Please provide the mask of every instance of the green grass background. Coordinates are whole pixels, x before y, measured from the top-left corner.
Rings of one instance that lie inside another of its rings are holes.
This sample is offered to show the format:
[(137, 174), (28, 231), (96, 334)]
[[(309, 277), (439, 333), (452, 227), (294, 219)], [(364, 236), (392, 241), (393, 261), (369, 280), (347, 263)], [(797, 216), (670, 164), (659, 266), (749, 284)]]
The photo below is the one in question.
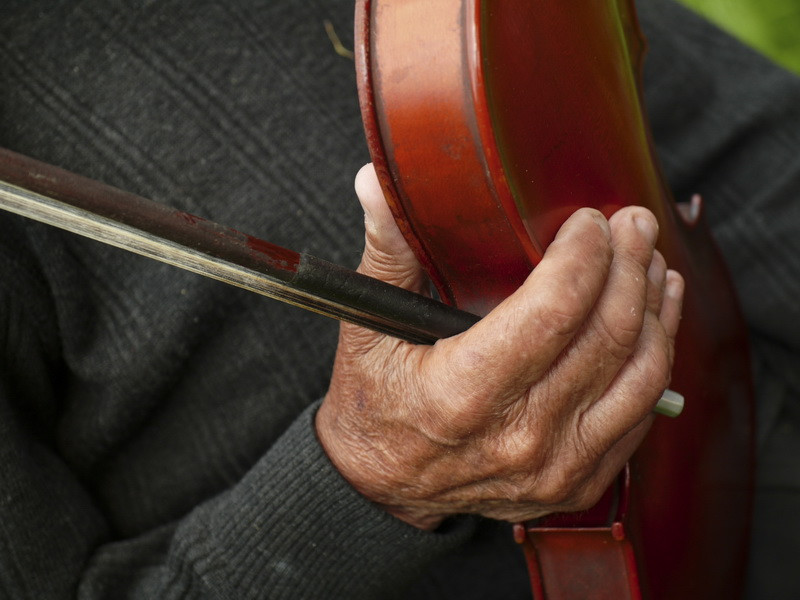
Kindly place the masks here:
[(686, 5), (695, 10), (745, 42), (756, 48), (791, 70), (800, 73), (800, 0), (680, 0)]

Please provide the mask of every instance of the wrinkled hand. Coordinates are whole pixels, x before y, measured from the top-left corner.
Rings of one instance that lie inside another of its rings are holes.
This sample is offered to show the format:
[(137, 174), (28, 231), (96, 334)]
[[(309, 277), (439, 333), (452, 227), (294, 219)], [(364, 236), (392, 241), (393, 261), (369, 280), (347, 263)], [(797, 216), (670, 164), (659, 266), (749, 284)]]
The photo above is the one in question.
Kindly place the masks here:
[[(653, 419), (651, 412), (669, 381), (683, 292), (683, 281), (654, 249), (657, 221), (647, 209), (631, 207), (620, 210), (608, 222), (597, 210), (579, 209), (563, 226), (545, 256), (520, 289), (468, 331), (430, 346), (418, 346), (343, 323), (330, 389), (316, 417), (317, 433), (333, 464), (357, 490), (395, 516), (419, 528), (433, 529), (450, 514), (473, 513), (509, 521), (532, 519), (551, 512), (586, 509), (596, 502), (644, 437)], [(355, 185), (366, 214), (366, 247), (359, 271), (418, 292), (425, 286), (425, 277), (393, 221), (371, 165), (359, 171)]]

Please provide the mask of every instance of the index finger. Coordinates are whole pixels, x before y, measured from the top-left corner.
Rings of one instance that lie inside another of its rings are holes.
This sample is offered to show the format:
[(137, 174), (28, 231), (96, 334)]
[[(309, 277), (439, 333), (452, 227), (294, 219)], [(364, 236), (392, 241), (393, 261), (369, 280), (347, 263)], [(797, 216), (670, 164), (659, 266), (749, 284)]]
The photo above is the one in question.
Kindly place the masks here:
[(479, 365), (484, 385), (501, 386), (513, 381), (517, 390), (522, 391), (539, 379), (581, 328), (603, 289), (613, 257), (609, 226), (602, 214), (593, 209), (580, 209), (565, 222), (539, 264), (519, 289), (468, 331), (452, 340), (443, 340), (459, 345), (454, 351), (466, 354), (466, 364)]

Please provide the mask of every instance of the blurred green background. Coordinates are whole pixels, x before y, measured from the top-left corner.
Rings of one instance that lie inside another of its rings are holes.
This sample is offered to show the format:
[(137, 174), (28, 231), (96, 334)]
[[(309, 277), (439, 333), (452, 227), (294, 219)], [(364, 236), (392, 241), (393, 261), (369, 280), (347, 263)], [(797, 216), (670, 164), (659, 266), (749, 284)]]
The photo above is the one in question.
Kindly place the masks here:
[(737, 37), (758, 49), (781, 64), (800, 74), (800, 0), (680, 0), (686, 5), (700, 13)]

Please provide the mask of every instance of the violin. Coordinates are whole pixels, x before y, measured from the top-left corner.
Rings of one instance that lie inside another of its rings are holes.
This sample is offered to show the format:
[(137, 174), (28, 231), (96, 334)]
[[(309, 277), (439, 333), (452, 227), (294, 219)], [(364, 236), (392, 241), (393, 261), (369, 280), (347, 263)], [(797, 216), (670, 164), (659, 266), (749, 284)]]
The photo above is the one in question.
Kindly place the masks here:
[(746, 334), (729, 276), (704, 220), (701, 198), (677, 204), (664, 182), (652, 144), (641, 93), (641, 70), (646, 44), (631, 0), (600, 0), (596, 2), (526, 2), (522, 0), (358, 0), (356, 14), (356, 58), (360, 100), (369, 148), (384, 192), (403, 233), (446, 303), (483, 315), (522, 284), (566, 218), (579, 207), (592, 206), (608, 216), (624, 205), (646, 205), (660, 223), (659, 251), (687, 280), (683, 319), (676, 346), (672, 386), (687, 397), (686, 409), (678, 420), (657, 419), (646, 440), (597, 506), (581, 514), (558, 515), (515, 526), (515, 537), (524, 547), (535, 599), (636, 598), (733, 598), (740, 595), (747, 551), (753, 480), (753, 402)]

